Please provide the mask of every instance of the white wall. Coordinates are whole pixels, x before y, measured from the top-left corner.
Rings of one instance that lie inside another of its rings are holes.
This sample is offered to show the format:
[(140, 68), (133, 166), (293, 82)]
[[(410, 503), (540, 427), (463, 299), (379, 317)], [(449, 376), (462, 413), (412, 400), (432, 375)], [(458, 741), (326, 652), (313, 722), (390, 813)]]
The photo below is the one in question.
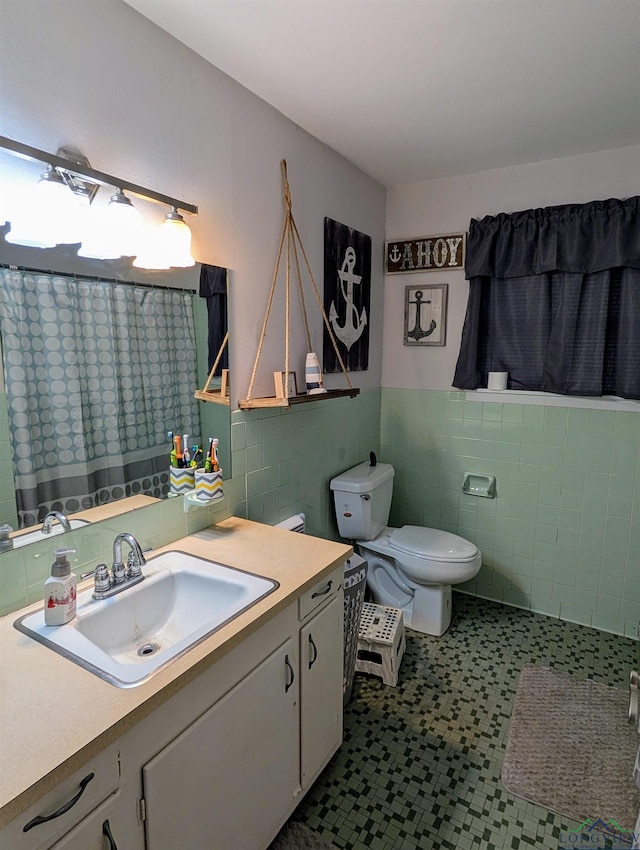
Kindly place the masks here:
[[(386, 229), (388, 240), (468, 231), (470, 219), (527, 209), (611, 198), (625, 198), (640, 194), (640, 145), (625, 148), (484, 172), (394, 187), (388, 191)], [(468, 284), (461, 270), (392, 275), (385, 278), (382, 387), (450, 390), (458, 354), (468, 294)], [(447, 342), (445, 347), (412, 347), (403, 345), (405, 285), (449, 283)]]
[[(193, 233), (193, 253), (197, 260), (231, 268), (231, 335), (232, 401), (246, 394), (274, 267), (283, 216), (280, 159), (287, 159), (295, 215), (320, 293), (323, 287), (323, 220), (326, 215), (372, 236), (374, 257), (381, 257), (384, 237), (385, 191), (383, 187), (119, 0), (28, 0), (0, 0), (0, 134), (54, 153), (62, 146), (74, 147), (86, 155), (93, 167), (199, 206), (199, 216), (188, 219)], [(382, 270), (379, 262), (373, 262), (370, 368), (353, 382), (364, 388), (380, 386), (382, 315)], [(283, 312), (275, 307), (255, 393), (273, 394), (273, 370), (284, 369)], [(302, 376), (306, 343), (300, 321), (292, 329), (292, 367)], [(29, 172), (35, 180), (42, 169), (3, 154), (0, 163), (5, 178)], [(314, 346), (321, 352), (321, 315), (309, 288), (306, 293)], [(161, 219), (166, 209), (140, 201), (144, 216)], [(329, 377), (326, 386), (345, 385), (341, 378)]]

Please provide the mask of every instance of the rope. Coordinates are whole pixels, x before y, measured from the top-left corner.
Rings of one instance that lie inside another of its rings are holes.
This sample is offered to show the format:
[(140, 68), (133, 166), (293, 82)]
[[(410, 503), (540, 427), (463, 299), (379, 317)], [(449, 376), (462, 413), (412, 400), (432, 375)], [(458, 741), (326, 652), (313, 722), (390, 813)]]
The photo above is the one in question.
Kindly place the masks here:
[(338, 349), (337, 343), (327, 316), (317, 287), (300, 237), (295, 222), (292, 222), (297, 237), (300, 244), (303, 257), (313, 288), (324, 322), (326, 328), (330, 338), (337, 358), (349, 389), (353, 389), (352, 384), (342, 358)]
[(288, 181), (286, 161), (282, 159), (281, 166), (285, 214), (265, 317), (263, 323), (246, 400), (251, 400), (255, 382), (258, 365), (262, 354), (267, 326), (272, 306), (283, 249), (286, 235), (285, 309), (285, 395), (288, 399), (288, 380), (290, 356), (290, 277), (292, 252), (295, 265), (299, 293), (307, 340), (308, 351), (312, 350), (311, 336), (304, 296), (296, 240), (299, 245), (304, 261), (323, 319), (337, 358), (349, 389), (353, 389), (351, 381), (345, 366), (323, 305), (292, 211), (292, 199)]
[(287, 220), (285, 216), (285, 219), (279, 245), (274, 273), (265, 316), (260, 337), (250, 383), (247, 395), (247, 399), (251, 399), (258, 365), (262, 352), (268, 320), (273, 300), (277, 278), (284, 240), (287, 228)]

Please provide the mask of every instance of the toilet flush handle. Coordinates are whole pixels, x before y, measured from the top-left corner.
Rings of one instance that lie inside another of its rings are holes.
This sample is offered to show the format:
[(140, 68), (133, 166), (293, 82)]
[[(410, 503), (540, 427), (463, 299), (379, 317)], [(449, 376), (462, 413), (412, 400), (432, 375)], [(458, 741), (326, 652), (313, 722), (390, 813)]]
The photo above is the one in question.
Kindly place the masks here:
[(366, 501), (370, 500), (371, 497), (370, 494), (361, 494), (361, 499)]

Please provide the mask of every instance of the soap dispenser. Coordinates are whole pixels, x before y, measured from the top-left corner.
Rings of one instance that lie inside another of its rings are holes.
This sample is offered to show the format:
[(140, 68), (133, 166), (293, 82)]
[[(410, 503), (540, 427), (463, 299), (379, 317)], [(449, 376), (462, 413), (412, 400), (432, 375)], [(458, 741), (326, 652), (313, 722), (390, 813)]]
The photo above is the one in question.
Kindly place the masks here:
[(71, 621), (76, 616), (76, 590), (77, 580), (71, 569), (71, 565), (66, 555), (76, 553), (73, 549), (60, 548), (54, 551), (55, 560), (51, 568), (51, 576), (45, 581), (44, 592), (44, 614), (45, 624), (53, 626), (62, 625)]
[(10, 534), (11, 534), (13, 530), (11, 526), (7, 524), (0, 525), (0, 552), (10, 551), (14, 547), (13, 539), (10, 538)]

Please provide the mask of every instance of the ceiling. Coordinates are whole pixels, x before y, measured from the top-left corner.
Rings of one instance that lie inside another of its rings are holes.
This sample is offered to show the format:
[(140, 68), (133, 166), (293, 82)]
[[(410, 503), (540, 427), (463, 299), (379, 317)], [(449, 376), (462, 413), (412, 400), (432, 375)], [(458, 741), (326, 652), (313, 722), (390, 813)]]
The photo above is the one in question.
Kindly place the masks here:
[(130, 5), (298, 124), (387, 186), (461, 174), (640, 144), (640, 0), (126, 0)]

